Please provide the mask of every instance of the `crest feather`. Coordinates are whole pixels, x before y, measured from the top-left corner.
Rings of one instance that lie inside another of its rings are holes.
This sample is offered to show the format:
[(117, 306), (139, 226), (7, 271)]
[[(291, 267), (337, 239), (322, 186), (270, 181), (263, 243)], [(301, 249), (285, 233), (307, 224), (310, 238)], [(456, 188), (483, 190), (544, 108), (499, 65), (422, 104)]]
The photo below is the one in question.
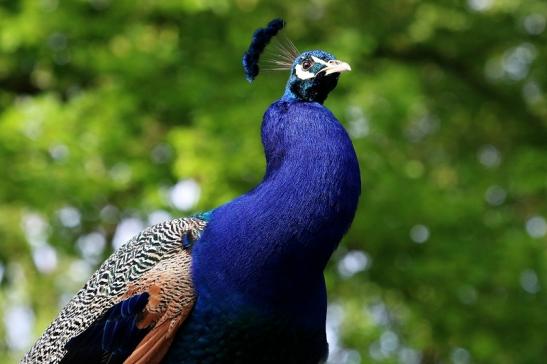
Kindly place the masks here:
[(251, 43), (248, 49), (244, 54), (242, 62), (246, 78), (249, 82), (252, 82), (259, 72), (258, 62), (261, 54), (264, 50), (266, 46), (275, 35), (284, 27), (285, 23), (282, 19), (278, 18), (269, 22), (265, 28), (259, 28), (254, 32)]

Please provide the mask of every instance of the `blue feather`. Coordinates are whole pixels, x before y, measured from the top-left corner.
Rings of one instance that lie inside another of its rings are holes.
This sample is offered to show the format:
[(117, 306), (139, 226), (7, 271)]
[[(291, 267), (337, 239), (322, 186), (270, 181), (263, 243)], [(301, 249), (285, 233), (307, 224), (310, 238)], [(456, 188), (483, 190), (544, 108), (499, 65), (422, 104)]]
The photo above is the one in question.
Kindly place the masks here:
[(147, 330), (141, 330), (136, 327), (137, 315), (142, 312), (148, 301), (149, 293), (143, 293), (131, 297), (113, 306), (106, 315), (106, 321), (103, 330), (102, 350), (105, 352), (120, 354), (126, 354), (131, 352), (142, 338)]
[(79, 335), (69, 340), (65, 347), (67, 353), (60, 364), (71, 364), (102, 363), (105, 357), (108, 364), (122, 363), (125, 358), (134, 350), (137, 345), (144, 337), (149, 330), (147, 329), (137, 329), (136, 323), (140, 314), (148, 302), (149, 293), (142, 293), (131, 297), (113, 306), (99, 319), (95, 322), (87, 329)]
[[(193, 276), (199, 298), (191, 316), (179, 332), (166, 359), (166, 363), (179, 363), (182, 356), (189, 355), (197, 362), (208, 363), (207, 359), (215, 356), (222, 362), (253, 363), (259, 357), (261, 363), (317, 363), (326, 354), (327, 346), (325, 335), (326, 291), (322, 272), (330, 256), (352, 221), (360, 192), (360, 176), (358, 162), (349, 136), (331, 112), (319, 103), (281, 100), (272, 104), (265, 114), (262, 126), (262, 136), (266, 157), (266, 174), (261, 184), (248, 193), (214, 210), (198, 244), (193, 247)], [(272, 345), (280, 336), (285, 338), (280, 345)]]
[(259, 69), (258, 62), (261, 54), (272, 38), (283, 28), (285, 24), (283, 20), (278, 18), (270, 21), (266, 27), (257, 29), (253, 35), (251, 43), (248, 49), (244, 54), (242, 62), (246, 78), (251, 83), (259, 73)]

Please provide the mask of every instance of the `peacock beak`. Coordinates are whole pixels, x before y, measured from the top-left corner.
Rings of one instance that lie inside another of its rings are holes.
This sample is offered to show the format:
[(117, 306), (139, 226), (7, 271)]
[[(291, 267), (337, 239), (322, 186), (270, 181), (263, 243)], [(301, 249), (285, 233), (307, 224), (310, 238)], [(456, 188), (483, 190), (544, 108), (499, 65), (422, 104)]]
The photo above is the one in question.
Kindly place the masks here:
[(321, 70), (321, 72), (325, 71), (325, 75), (328, 75), (334, 73), (340, 73), (348, 71), (351, 71), (351, 68), (349, 64), (345, 62), (338, 60), (330, 60), (332, 61), (328, 61), (327, 66)]

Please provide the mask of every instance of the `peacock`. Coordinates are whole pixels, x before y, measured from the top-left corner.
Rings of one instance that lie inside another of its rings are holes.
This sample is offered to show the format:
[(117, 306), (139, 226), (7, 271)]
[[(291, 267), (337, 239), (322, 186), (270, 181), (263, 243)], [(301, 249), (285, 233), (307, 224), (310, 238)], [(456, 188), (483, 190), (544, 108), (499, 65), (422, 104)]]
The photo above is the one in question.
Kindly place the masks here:
[[(219, 363), (321, 363), (327, 359), (326, 319), (327, 299), (323, 269), (353, 220), (361, 191), (360, 170), (354, 147), (344, 127), (323, 104), (330, 92), (336, 87), (340, 74), (352, 70), (348, 64), (321, 50), (298, 52), (294, 46), (285, 44), (279, 58), (272, 61), (274, 68), (288, 70), (290, 75), (281, 98), (270, 105), (263, 116), (261, 135), (266, 161), (265, 173), (261, 182), (249, 192), (213, 210), (185, 218), (179, 218), (149, 227), (126, 243), (105, 261), (53, 322), (24, 357), (22, 363), (80, 364)], [(246, 77), (251, 82), (259, 73), (259, 59), (266, 46), (286, 26), (282, 19), (273, 19), (266, 27), (257, 29), (242, 59)]]

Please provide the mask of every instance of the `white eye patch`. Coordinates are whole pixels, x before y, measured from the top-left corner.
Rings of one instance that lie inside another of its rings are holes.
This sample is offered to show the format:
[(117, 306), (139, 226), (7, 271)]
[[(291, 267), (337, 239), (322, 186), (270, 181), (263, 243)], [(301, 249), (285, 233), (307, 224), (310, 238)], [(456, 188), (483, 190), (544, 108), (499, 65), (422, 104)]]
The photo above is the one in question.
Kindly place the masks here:
[(313, 61), (316, 63), (322, 64), (326, 66), (327, 64), (328, 66), (328, 63), (319, 58), (318, 58), (314, 56), (312, 56)]
[[(305, 71), (302, 66), (303, 65), (299, 64), (295, 66), (295, 69), (296, 75), (299, 79), (304, 80), (313, 78), (317, 75), (309, 71)], [(316, 63), (318, 63), (326, 66), (329, 64), (328, 63), (319, 58), (312, 56), (312, 60)]]
[(299, 64), (295, 66), (295, 69), (296, 75), (299, 79), (304, 80), (309, 79), (315, 77), (315, 74), (311, 72), (303, 70), (302, 65)]

